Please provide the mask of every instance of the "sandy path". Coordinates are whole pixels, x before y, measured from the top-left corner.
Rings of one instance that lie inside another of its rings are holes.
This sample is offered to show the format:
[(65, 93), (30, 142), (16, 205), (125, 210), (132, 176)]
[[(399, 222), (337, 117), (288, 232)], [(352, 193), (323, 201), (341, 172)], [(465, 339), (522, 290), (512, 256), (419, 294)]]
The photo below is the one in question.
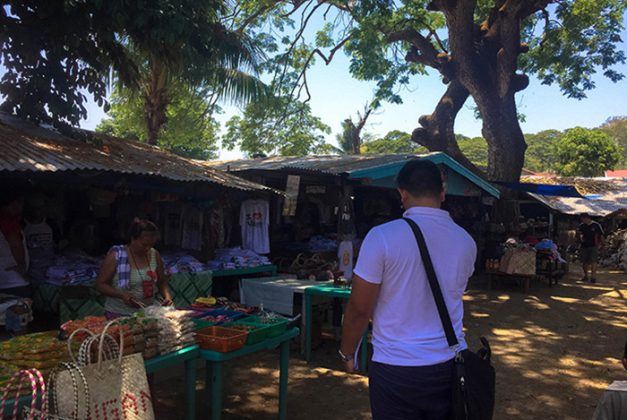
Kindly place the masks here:
[[(481, 334), (489, 338), (492, 345), (497, 376), (497, 398), (496, 419), (589, 419), (600, 396), (608, 383), (615, 379), (627, 379), (627, 373), (622, 368), (619, 361), (627, 336), (627, 274), (617, 272), (603, 272), (597, 285), (579, 283), (571, 276), (554, 288), (537, 285), (526, 295), (511, 285), (503, 285), (489, 292), (481, 287), (471, 290), (466, 297), (466, 327), (471, 346), (476, 345)], [(308, 366), (294, 350), (291, 358), (288, 409), (288, 419), (370, 419), (366, 377), (359, 375), (349, 375), (342, 372), (335, 356), (336, 343), (327, 341), (314, 353), (315, 361)], [(243, 359), (239, 364), (226, 364), (225, 407), (225, 419), (275, 419), (278, 407), (278, 355), (271, 352)], [(157, 378), (157, 414), (160, 419), (181, 418), (182, 378)], [(199, 414), (208, 413), (201, 406), (203, 381), (199, 379)]]

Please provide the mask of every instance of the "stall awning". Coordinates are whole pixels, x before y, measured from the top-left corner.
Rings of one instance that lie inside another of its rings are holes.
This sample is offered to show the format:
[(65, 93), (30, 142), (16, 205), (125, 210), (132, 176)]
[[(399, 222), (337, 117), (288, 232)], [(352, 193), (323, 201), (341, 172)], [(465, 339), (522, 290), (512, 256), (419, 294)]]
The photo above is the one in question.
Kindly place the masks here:
[(426, 159), (451, 170), (447, 172), (447, 192), (451, 194), (464, 196), (477, 195), (482, 190), (497, 198), (501, 197), (498, 189), (471, 171), (460, 164), (445, 153), (430, 153), (432, 154), (409, 156), (405, 159), (398, 161), (356, 170), (348, 171), (349, 179), (355, 179), (368, 180), (372, 185), (393, 188), (395, 187), (395, 179), (398, 173), (409, 159)]
[(513, 190), (537, 194), (537, 195), (582, 198), (584, 197), (578, 192), (575, 186), (569, 185), (555, 185), (545, 184), (523, 183), (497, 182), (495, 183)]
[(437, 152), (426, 154), (399, 154), (325, 155), (296, 157), (282, 156), (275, 156), (262, 158), (204, 162), (207, 166), (231, 172), (262, 171), (281, 171), (285, 173), (291, 173), (345, 177), (349, 179), (358, 180), (365, 185), (389, 188), (395, 188), (395, 177), (407, 161), (414, 159), (427, 159), (447, 169), (447, 190), (449, 194), (467, 196), (480, 196), (484, 192), (497, 198), (501, 195), (499, 190), (491, 184), (469, 170), (444, 153)]

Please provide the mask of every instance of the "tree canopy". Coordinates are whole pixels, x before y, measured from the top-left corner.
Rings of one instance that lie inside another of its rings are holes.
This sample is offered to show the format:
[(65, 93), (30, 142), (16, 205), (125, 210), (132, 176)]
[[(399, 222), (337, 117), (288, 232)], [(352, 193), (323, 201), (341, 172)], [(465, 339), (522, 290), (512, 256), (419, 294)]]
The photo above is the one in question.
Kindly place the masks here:
[(617, 116), (606, 119), (608, 120), (599, 128), (616, 141), (622, 150), (622, 159), (621, 163), (622, 167), (627, 168), (627, 116)]
[(394, 130), (387, 133), (384, 137), (364, 142), (362, 145), (362, 153), (367, 154), (401, 154), (405, 153), (410, 154), (426, 153), (426, 149), (413, 142), (410, 134), (399, 130)]
[[(189, 0), (113, 1), (91, 0), (76, 1), (7, 0), (0, 5), (0, 57), (6, 70), (0, 82), (0, 93), (6, 97), (1, 109), (24, 118), (60, 125), (77, 125), (81, 119), (86, 117), (86, 93), (90, 94), (99, 105), (107, 107), (107, 84), (112, 74), (126, 88), (139, 90), (143, 83), (145, 97), (164, 94), (162, 82), (173, 74), (195, 85), (222, 81), (223, 93), (240, 97), (249, 97), (255, 93), (250, 80), (243, 81), (239, 69), (255, 67), (257, 51), (246, 35), (228, 29), (221, 20), (227, 10), (223, 1), (211, 2), (203, 0)], [(162, 125), (165, 106), (148, 109), (146, 119), (157, 118)], [(152, 74), (148, 84), (144, 83), (142, 68)], [(155, 92), (148, 92), (148, 88), (154, 88)]]
[[(215, 120), (203, 93), (190, 88), (187, 84), (179, 83), (177, 88), (172, 87), (171, 91), (173, 95), (166, 109), (167, 121), (160, 133), (157, 144), (165, 149), (182, 156), (198, 159), (211, 159), (217, 157), (217, 148), (219, 136), (219, 123)], [(134, 94), (131, 90), (121, 87), (116, 87), (110, 99), (111, 107), (108, 113), (108, 117), (99, 124), (96, 130), (110, 135), (147, 142), (148, 131), (146, 126), (145, 111), (145, 104), (140, 96)]]
[[(275, 23), (283, 16), (301, 16), (300, 25), (289, 31), (282, 54), (287, 55), (305, 49), (309, 52), (302, 62), (303, 71), (291, 82), (298, 86), (291, 91), (310, 97), (305, 71), (317, 58), (329, 63), (338, 51), (343, 50), (350, 56), (350, 72), (356, 79), (376, 81), (376, 101), (401, 102), (400, 90), (414, 82), (414, 77), (435, 71), (442, 77), (445, 92), (431, 115), (421, 116), (419, 127), (412, 132), (412, 139), (432, 150), (444, 151), (464, 163), (468, 163), (458, 146), (453, 129), (456, 115), (470, 96), (474, 100), (483, 123), (483, 134), (488, 146), (488, 174), (494, 180), (516, 180), (522, 170), (526, 145), (518, 120), (515, 95), (528, 86), (528, 75), (536, 75), (544, 84), (557, 84), (566, 96), (580, 99), (595, 86), (594, 78), (598, 71), (614, 82), (624, 77), (616, 69), (616, 64), (625, 63), (625, 54), (619, 46), (626, 3), (622, 0), (459, 0), (375, 0), (361, 1), (343, 0), (265, 1), (243, 0), (238, 3), (248, 12), (249, 19), (264, 18), (266, 22)], [(316, 13), (324, 17), (325, 23), (312, 40), (307, 41), (308, 24)]]
[(605, 133), (601, 130), (597, 129), (591, 130), (579, 127), (576, 127), (565, 131), (563, 135), (558, 138), (554, 145), (555, 161), (555, 168), (559, 174), (566, 176), (584, 176), (588, 177), (603, 176), (605, 170), (613, 170), (622, 157), (620, 147)]
[(325, 135), (330, 133), (330, 128), (317, 117), (312, 114), (309, 105), (291, 101), (285, 98), (275, 97), (252, 103), (246, 106), (242, 116), (234, 116), (226, 124), (227, 131), (222, 140), (222, 145), (230, 151), (237, 147), (248, 156), (261, 155), (301, 156), (311, 154), (325, 154), (333, 151), (332, 146), (325, 142)]

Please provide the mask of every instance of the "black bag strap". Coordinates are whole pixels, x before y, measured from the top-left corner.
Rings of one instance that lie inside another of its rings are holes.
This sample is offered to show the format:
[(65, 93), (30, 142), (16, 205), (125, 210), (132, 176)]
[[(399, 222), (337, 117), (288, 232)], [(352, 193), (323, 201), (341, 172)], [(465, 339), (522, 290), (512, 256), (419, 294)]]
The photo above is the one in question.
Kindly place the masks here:
[(435, 272), (430, 254), (422, 232), (419, 226), (412, 220), (408, 218), (403, 218), (410, 226), (414, 234), (421, 256), (430, 287), (435, 301), (438, 312), (447, 340), (449, 346), (454, 347), (459, 345), (446, 304), (444, 300), (440, 286)]

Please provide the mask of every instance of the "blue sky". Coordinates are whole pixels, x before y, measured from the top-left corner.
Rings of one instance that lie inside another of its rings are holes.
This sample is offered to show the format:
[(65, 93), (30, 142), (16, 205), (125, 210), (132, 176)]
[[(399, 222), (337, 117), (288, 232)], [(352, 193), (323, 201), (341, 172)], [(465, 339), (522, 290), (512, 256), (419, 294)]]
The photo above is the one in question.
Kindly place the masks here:
[[(627, 79), (614, 84), (600, 74), (595, 78), (596, 88), (588, 93), (588, 98), (581, 100), (570, 99), (562, 95), (557, 86), (545, 86), (533, 77), (528, 88), (517, 95), (519, 111), (527, 117), (522, 126), (524, 132), (532, 133), (547, 129), (564, 129), (576, 126), (595, 127), (603, 123), (608, 117), (627, 114)], [(335, 135), (340, 132), (340, 122), (350, 115), (355, 116), (373, 96), (374, 83), (359, 81), (352, 78), (348, 70), (349, 58), (338, 52), (329, 66), (318, 60), (307, 76), (312, 97), (310, 102), (313, 112), (333, 129), (327, 140), (335, 145)], [(428, 76), (418, 76), (413, 79), (409, 90), (402, 94), (404, 103), (400, 105), (386, 104), (370, 118), (366, 130), (380, 137), (391, 130), (411, 131), (418, 126), (418, 119), (421, 115), (431, 113), (446, 88), (436, 74)], [(481, 122), (475, 119), (469, 100), (456, 119), (456, 132), (469, 136), (480, 136)], [(107, 115), (91, 100), (88, 105), (88, 117), (80, 126), (92, 129)], [(217, 118), (224, 124), (230, 117), (240, 112), (237, 107), (227, 106), (224, 113)], [(241, 157), (237, 151), (221, 151), (221, 159)], [(627, 76), (627, 64), (616, 68)], [(622, 33), (623, 40), (627, 40), (627, 30)], [(627, 49), (627, 42), (622, 46)]]

